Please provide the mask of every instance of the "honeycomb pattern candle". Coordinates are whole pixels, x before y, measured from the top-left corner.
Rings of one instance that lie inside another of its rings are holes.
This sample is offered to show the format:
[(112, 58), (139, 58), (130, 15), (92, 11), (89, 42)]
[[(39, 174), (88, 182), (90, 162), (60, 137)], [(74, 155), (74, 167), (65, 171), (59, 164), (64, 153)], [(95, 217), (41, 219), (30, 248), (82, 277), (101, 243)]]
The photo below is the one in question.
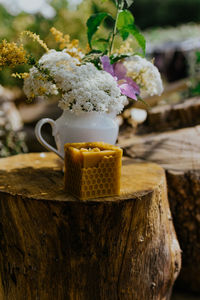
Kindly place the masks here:
[(92, 143), (75, 143), (65, 144), (65, 187), (66, 191), (83, 200), (93, 198), (110, 196), (119, 195), (120, 193), (121, 162), (122, 155), (122, 151), (119, 147), (108, 144), (101, 142), (96, 142)]

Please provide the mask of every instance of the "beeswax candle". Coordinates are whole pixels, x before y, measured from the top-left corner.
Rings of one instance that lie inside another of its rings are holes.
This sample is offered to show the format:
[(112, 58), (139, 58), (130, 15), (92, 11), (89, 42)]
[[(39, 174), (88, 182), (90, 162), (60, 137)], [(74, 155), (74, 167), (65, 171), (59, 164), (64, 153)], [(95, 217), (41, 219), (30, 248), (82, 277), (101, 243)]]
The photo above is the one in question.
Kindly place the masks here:
[(75, 143), (65, 144), (64, 148), (65, 152), (65, 187), (67, 191), (82, 200), (86, 199), (109, 196), (120, 195), (121, 160), (122, 156), (122, 151), (119, 147), (108, 144), (101, 142), (95, 142), (93, 143)]

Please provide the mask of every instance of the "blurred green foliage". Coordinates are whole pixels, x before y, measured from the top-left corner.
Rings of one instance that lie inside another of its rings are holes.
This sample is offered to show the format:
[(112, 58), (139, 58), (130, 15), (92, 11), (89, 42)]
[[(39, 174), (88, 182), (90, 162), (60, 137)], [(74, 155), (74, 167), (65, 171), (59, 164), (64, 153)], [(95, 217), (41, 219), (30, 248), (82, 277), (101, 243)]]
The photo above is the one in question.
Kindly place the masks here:
[[(86, 22), (89, 16), (93, 13), (97, 13), (103, 10), (114, 15), (116, 10), (114, 3), (111, 1), (104, 3), (97, 0), (93, 1), (89, 0), (85, 0), (76, 11), (69, 11), (68, 9), (67, 0), (52, 0), (51, 3), (57, 14), (51, 19), (46, 19), (40, 14), (31, 15), (23, 12), (16, 16), (10, 15), (2, 5), (0, 5), (0, 40), (5, 39), (9, 41), (19, 41), (19, 36), (22, 31), (29, 30), (38, 34), (47, 44), (51, 48), (57, 48), (57, 45), (50, 31), (53, 26), (65, 34), (70, 34), (71, 39), (79, 39), (81, 48), (85, 48), (87, 43)], [(21, 67), (21, 66), (11, 70), (7, 68), (0, 72), (0, 84), (6, 86), (15, 85), (22, 86), (23, 82), (19, 79), (12, 78), (11, 75), (14, 72), (20, 72), (27, 71), (26, 67)], [(27, 38), (25, 47), (34, 57), (39, 58), (44, 53), (42, 48), (36, 43)], [(105, 24), (108, 29), (110, 27), (109, 21)], [(98, 34), (103, 34), (100, 30)]]
[(200, 51), (197, 51), (195, 54), (195, 55), (192, 73), (191, 76), (191, 86), (189, 90), (189, 95), (190, 97), (199, 96), (200, 94)]
[[(80, 40), (80, 47), (85, 48), (87, 43), (86, 22), (88, 18), (91, 14), (98, 13), (103, 11), (115, 16), (116, 12), (114, 1), (110, 0), (105, 1), (93, 0), (84, 0), (76, 11), (69, 11), (68, 8), (67, 0), (52, 0), (50, 3), (56, 11), (56, 15), (51, 19), (46, 19), (39, 13), (32, 15), (22, 12), (16, 16), (9, 14), (4, 7), (0, 4), (0, 41), (5, 38), (9, 41), (17, 41), (20, 33), (24, 30), (30, 30), (40, 35), (43, 40), (47, 43), (50, 48), (56, 48), (57, 46), (50, 32), (50, 28), (53, 26), (64, 33), (70, 34), (72, 39), (75, 38)], [(192, 21), (200, 22), (200, 0), (135, 0), (133, 5), (131, 6), (131, 10), (135, 18), (136, 25), (141, 29), (145, 29), (151, 27), (171, 25), (171, 26)], [(11, 77), (11, 73), (14, 72), (26, 71), (26, 67), (21, 67), (14, 70), (5, 69), (4, 71), (0, 71), (0, 84), (5, 86), (14, 85), (18, 85), (22, 86), (23, 82), (20, 80)], [(38, 59), (43, 53), (43, 49), (36, 43), (26, 39), (26, 48)], [(111, 20), (106, 19), (104, 23), (104, 27), (99, 29), (96, 34), (96, 38), (101, 37), (106, 38), (108, 31), (111, 26)]]
[(200, 0), (134, 0), (134, 4), (131, 8), (133, 13), (136, 18), (136, 22), (141, 29), (145, 29), (151, 27), (175, 26), (186, 23), (191, 22), (200, 22)]

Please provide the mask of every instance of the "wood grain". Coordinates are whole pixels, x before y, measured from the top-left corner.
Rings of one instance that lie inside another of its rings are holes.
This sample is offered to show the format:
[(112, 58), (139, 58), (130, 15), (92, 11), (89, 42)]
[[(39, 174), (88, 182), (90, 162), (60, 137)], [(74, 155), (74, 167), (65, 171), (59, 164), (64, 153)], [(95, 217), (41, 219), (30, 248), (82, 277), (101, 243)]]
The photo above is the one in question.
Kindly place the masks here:
[(99, 300), (148, 300), (169, 299), (172, 287), (180, 269), (180, 248), (175, 234), (167, 198), (165, 175), (163, 169), (156, 164), (148, 163), (135, 163), (130, 159), (126, 159), (123, 164), (122, 175), (121, 195), (117, 197), (93, 199), (80, 201), (64, 192), (62, 166), (55, 155), (50, 153), (20, 155), (0, 160), (0, 299), (7, 300), (39, 299), (44, 300)]
[(124, 148), (124, 153), (131, 158), (154, 162), (160, 165), (167, 170), (180, 171), (184, 172), (188, 170), (200, 170), (200, 126), (196, 126), (194, 127), (188, 128), (165, 132), (160, 134), (156, 133), (136, 136), (129, 132), (120, 136), (118, 141), (120, 146)]
[(154, 134), (135, 136), (129, 134), (121, 136), (119, 140), (120, 146), (124, 147), (124, 153), (132, 158), (144, 161), (148, 160), (159, 164), (165, 169), (166, 173), (168, 189), (168, 195), (176, 232), (183, 252), (182, 257), (182, 268), (176, 284), (182, 289), (200, 293), (200, 232), (200, 126), (194, 127)]

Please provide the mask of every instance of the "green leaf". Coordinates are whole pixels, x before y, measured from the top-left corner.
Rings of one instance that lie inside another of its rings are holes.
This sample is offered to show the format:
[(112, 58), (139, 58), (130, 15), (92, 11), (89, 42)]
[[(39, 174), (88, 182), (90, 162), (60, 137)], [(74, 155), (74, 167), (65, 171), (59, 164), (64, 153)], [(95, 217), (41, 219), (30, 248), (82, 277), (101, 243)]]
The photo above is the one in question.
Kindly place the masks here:
[(137, 41), (143, 52), (144, 55), (145, 53), (146, 42), (144, 37), (139, 31), (135, 25), (134, 22), (134, 17), (131, 12), (127, 10), (124, 10), (119, 13), (119, 14), (117, 22), (117, 28), (123, 40), (125, 40), (128, 38), (129, 34), (132, 34)]
[(127, 7), (129, 7), (133, 4), (134, 0), (125, 0), (125, 1), (127, 5)]
[(94, 64), (98, 69), (103, 69), (101, 68), (100, 57), (105, 54), (98, 50), (93, 50), (85, 56), (82, 60), (82, 63), (86, 63), (89, 62)]
[(99, 38), (101, 39), (93, 40), (92, 45), (96, 47), (96, 48), (102, 52), (106, 52), (106, 49), (107, 51), (109, 45), (109, 41), (107, 39)]
[(112, 54), (110, 57), (110, 63), (113, 64), (118, 61), (122, 59), (131, 56), (128, 54), (122, 54), (118, 55), (116, 54)]
[(144, 56), (145, 52), (144, 54), (140, 52), (136, 51), (135, 51), (133, 55), (136, 55), (141, 57), (144, 58), (145, 54)]
[(190, 93), (192, 96), (196, 96), (200, 95), (200, 82), (198, 82), (196, 86), (194, 88), (190, 89)]
[(135, 25), (131, 26), (129, 28), (129, 33), (132, 34), (138, 43), (142, 50), (143, 54), (145, 54), (146, 48), (146, 41), (144, 37), (139, 31)]
[(129, 32), (126, 30), (122, 30), (121, 29), (120, 34), (124, 42), (128, 37), (129, 35)]
[(117, 24), (116, 23), (117, 27), (117, 28), (119, 31), (123, 31), (127, 26), (135, 24), (134, 23), (134, 18), (131, 12), (127, 10), (124, 10), (120, 12), (118, 17)]
[(132, 37), (134, 37), (141, 48), (143, 53), (143, 55), (145, 55), (146, 43), (146, 41), (143, 35), (142, 35), (134, 24), (131, 25), (125, 26), (119, 31), (119, 32), (123, 40), (125, 40), (129, 35), (130, 34), (134, 36)]
[(128, 28), (133, 26), (134, 24), (134, 18), (131, 12), (127, 10), (123, 10), (125, 11), (121, 11), (119, 14), (117, 22), (117, 28), (123, 40), (126, 40), (128, 38), (129, 34), (130, 33)]
[(99, 26), (104, 19), (105, 17), (109, 16), (109, 14), (105, 12), (101, 12), (103, 13), (98, 13), (93, 15), (88, 19), (86, 25), (87, 23), (88, 31), (87, 29), (88, 42), (90, 46), (91, 47), (92, 47), (91, 44), (92, 38), (94, 34), (95, 34), (98, 29)]
[(100, 54), (101, 54), (103, 53), (99, 50), (93, 49), (88, 53), (87, 53), (83, 59), (88, 56)]

